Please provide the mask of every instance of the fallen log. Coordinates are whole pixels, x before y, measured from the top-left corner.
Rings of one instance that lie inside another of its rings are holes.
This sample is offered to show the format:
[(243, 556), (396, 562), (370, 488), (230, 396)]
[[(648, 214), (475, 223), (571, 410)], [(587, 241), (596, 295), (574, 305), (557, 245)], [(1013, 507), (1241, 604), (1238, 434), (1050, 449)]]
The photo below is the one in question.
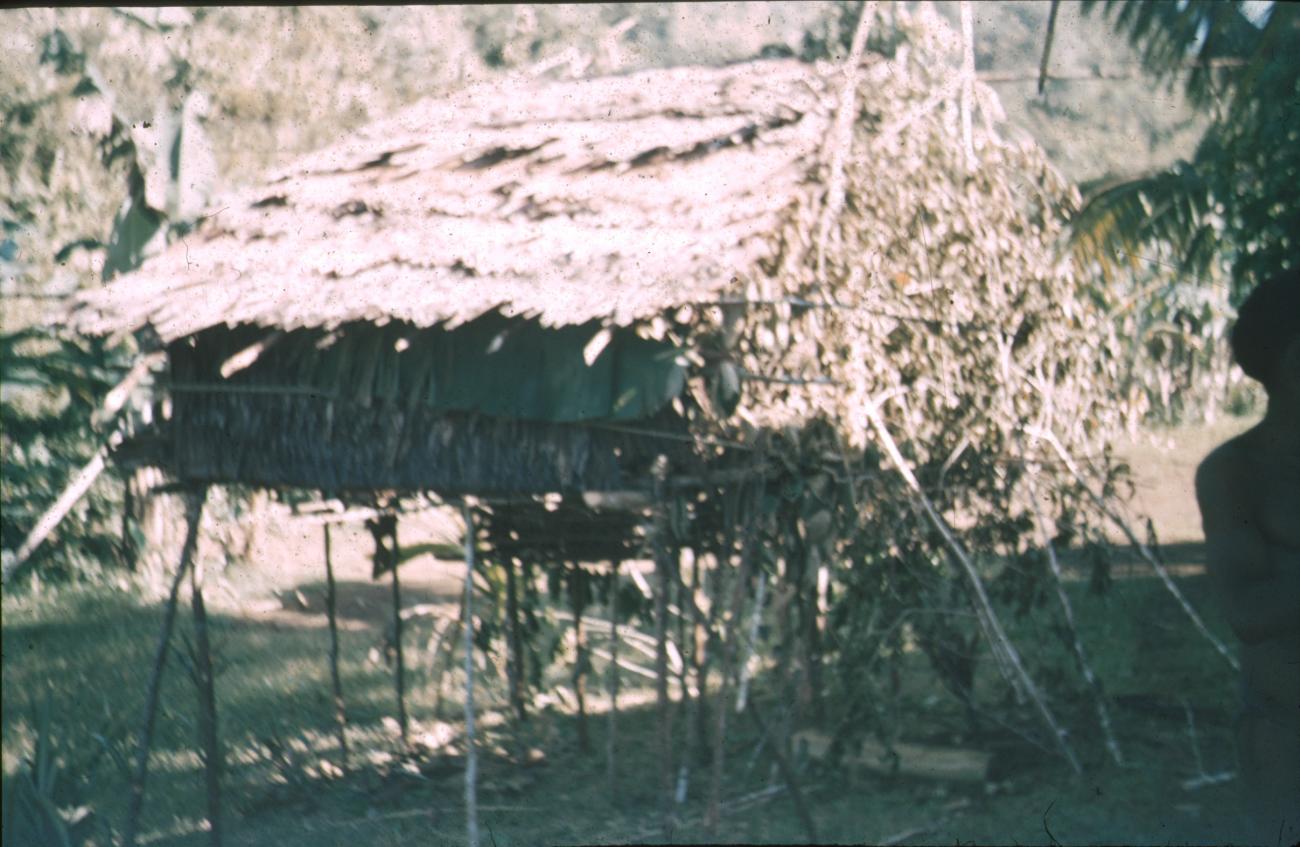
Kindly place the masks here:
[[(877, 773), (959, 782), (980, 782), (986, 779), (993, 754), (989, 752), (963, 748), (948, 748), (901, 742), (895, 743), (891, 749), (871, 738), (845, 750), (841, 761), (845, 764), (861, 767)], [(810, 730), (803, 730), (795, 733), (792, 739), (796, 750), (804, 751), (809, 758), (820, 761), (828, 758), (832, 740), (826, 735)]]

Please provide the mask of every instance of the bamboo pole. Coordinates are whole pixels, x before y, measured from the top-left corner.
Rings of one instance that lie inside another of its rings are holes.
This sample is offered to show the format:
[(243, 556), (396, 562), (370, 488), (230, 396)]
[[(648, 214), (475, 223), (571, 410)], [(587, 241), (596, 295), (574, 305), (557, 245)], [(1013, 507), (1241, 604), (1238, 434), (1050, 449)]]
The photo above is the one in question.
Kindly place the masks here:
[(1016, 649), (1002, 628), (986, 592), (981, 578), (969, 556), (923, 490), (906, 461), (901, 454), (880, 413), (879, 400), (867, 403), (865, 411), (892, 463), (923, 508), (928, 518), (940, 533), (964, 572), (971, 587), (978, 617), (986, 638), (995, 651), (1005, 660), (1012, 683), (1029, 697), (1056, 744), (1059, 751), (1076, 774), (1082, 774), (1082, 768), (1067, 739), (1065, 730), (1058, 722), (1036, 684), (1025, 669)]
[(465, 559), (466, 563), (464, 601), (464, 640), (466, 684), (465, 708), (466, 738), (465, 794), (467, 838), (468, 847), (479, 847), (477, 796), (477, 760), (475, 726), (473, 649), (473, 576), (475, 561), (475, 533), (472, 509), (470, 502), (463, 502), (462, 507), (465, 525)]
[(336, 583), (332, 564), (331, 533), (330, 524), (323, 524), (324, 555), (326, 574), (326, 607), (330, 642), (329, 653), (330, 674), (333, 692), (336, 729), (340, 750), (340, 769), (346, 772), (349, 767), (349, 752), (346, 734), (347, 718), (339, 668), (339, 643), (337, 623), (336, 596)]
[(123, 844), (127, 847), (135, 847), (148, 773), (148, 760), (161, 692), (161, 685), (171, 638), (174, 627), (181, 583), (191, 566), (196, 551), (199, 523), (206, 494), (206, 487), (190, 493), (186, 499), (186, 534), (177, 571), (171, 586), (155, 651), (152, 671), (147, 687), (141, 727), (137, 741), (135, 764), (129, 787), (128, 807), (123, 830)]

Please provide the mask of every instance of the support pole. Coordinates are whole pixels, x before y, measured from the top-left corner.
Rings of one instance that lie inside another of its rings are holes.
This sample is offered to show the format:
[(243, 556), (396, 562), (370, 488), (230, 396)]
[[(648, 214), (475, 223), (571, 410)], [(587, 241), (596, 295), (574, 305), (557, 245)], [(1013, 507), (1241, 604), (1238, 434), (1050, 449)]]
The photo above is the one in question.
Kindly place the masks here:
[(509, 698), (519, 722), (526, 720), (527, 716), (523, 693), (524, 687), (523, 649), (519, 616), (518, 590), (513, 560), (508, 557), (503, 563), (505, 570), (506, 584), (507, 641), (509, 652), (507, 665)]
[(618, 665), (618, 646), (619, 642), (617, 610), (618, 576), (621, 562), (615, 559), (611, 564), (608, 588), (608, 612), (610, 624), (609, 643), (610, 660), (607, 670), (607, 683), (610, 699), (610, 705), (608, 713), (608, 730), (606, 744), (606, 776), (612, 799), (616, 800), (619, 796), (617, 785), (616, 730), (617, 719), (619, 678)]
[(391, 570), (392, 612), (392, 645), (394, 649), (395, 675), (394, 679), (398, 713), (398, 719), (401, 742), (405, 746), (408, 740), (408, 720), (405, 699), (405, 674), (403, 644), (403, 631), (401, 590), (399, 573), (400, 555), (397, 537), (397, 517), (389, 512), (367, 522), (375, 544), (374, 561), (374, 574), (377, 579), (386, 570)]
[(340, 749), (340, 768), (345, 772), (349, 766), (349, 752), (346, 735), (346, 713), (339, 669), (339, 644), (337, 624), (336, 597), (336, 587), (332, 561), (330, 525), (326, 522), (323, 526), (324, 552), (326, 575), (326, 606), (330, 641), (329, 662), (335, 710), (336, 731)]
[(195, 647), (193, 675), (198, 697), (198, 728), (203, 755), (210, 840), (213, 847), (222, 847), (224, 830), (222, 808), (221, 781), (223, 758), (219, 740), (214, 677), (207, 614), (202, 592), (203, 578), (199, 566), (191, 569), (192, 579), (191, 605), (194, 618)]
[(391, 582), (393, 605), (393, 636), (395, 655), (395, 682), (398, 710), (398, 716), (401, 740), (404, 746), (408, 741), (408, 718), (405, 700), (405, 672), (403, 642), (403, 623), (401, 615), (402, 604), (399, 571), (400, 556), (396, 530), (396, 521), (394, 517), (389, 532), (392, 561)]
[(476, 786), (477, 770), (475, 727), (473, 649), (473, 617), (472, 606), (475, 553), (475, 531), (471, 505), (466, 501), (462, 506), (466, 530), (465, 545), (465, 558), (466, 564), (464, 606), (465, 610), (464, 639), (466, 683), (465, 710), (466, 732), (466, 757), (465, 788), (467, 839), (468, 847), (479, 847)]
[(585, 587), (578, 584), (586, 578), (578, 562), (572, 562), (570, 571), (569, 596), (573, 619), (575, 650), (575, 662), (572, 680), (578, 708), (578, 727), (579, 749), (585, 755), (591, 748), (586, 706), (586, 672), (588, 660), (585, 630), (583, 626), (583, 615), (585, 608), (582, 592)]
[(739, 567), (734, 577), (729, 600), (729, 613), (723, 624), (725, 639), (722, 646), (722, 666), (717, 698), (717, 707), (714, 712), (715, 725), (712, 740), (710, 791), (704, 826), (707, 833), (713, 834), (718, 826), (721, 808), (721, 788), (725, 761), (725, 740), (728, 710), (725, 705), (729, 698), (731, 683), (736, 670), (738, 630), (742, 625), (743, 607), (755, 555), (756, 529), (752, 522), (758, 520), (763, 488), (761, 483), (755, 483), (753, 507), (744, 509), (740, 516), (744, 534)]
[(670, 530), (666, 513), (664, 490), (665, 468), (659, 468), (655, 480), (655, 504), (652, 540), (656, 575), (655, 608), (655, 630), (656, 642), (655, 663), (660, 800), (662, 808), (662, 825), (665, 838), (670, 838), (673, 825), (672, 808), (673, 793), (671, 712), (668, 689), (668, 663), (667, 648), (668, 626), (668, 595), (671, 573), (667, 541)]
[(171, 586), (157, 643), (151, 675), (147, 687), (141, 727), (138, 738), (134, 769), (129, 788), (128, 806), (123, 833), (123, 847), (135, 847), (147, 780), (149, 755), (157, 714), (162, 680), (176, 616), (180, 586), (192, 564), (197, 545), (198, 530), (207, 488), (201, 488), (186, 496), (186, 534), (177, 571)]

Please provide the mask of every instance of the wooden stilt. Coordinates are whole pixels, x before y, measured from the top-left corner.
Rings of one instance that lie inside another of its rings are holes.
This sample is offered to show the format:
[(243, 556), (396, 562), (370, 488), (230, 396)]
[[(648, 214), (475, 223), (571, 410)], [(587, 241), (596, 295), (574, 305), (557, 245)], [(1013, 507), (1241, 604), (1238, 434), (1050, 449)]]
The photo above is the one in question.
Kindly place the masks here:
[(215, 691), (214, 671), (212, 663), (207, 614), (202, 592), (203, 584), (200, 568), (195, 567), (191, 572), (193, 576), (191, 602), (194, 624), (195, 645), (193, 674), (198, 696), (198, 727), (204, 766), (210, 840), (213, 847), (221, 847), (224, 829), (222, 807), (221, 779), (224, 761), (219, 739)]
[(668, 660), (667, 656), (668, 614), (667, 606), (671, 575), (668, 547), (670, 529), (666, 513), (666, 503), (664, 497), (664, 478), (661, 472), (655, 476), (655, 493), (654, 528), (652, 539), (656, 575), (655, 604), (655, 631), (656, 641), (655, 664), (657, 711), (658, 722), (657, 737), (663, 830), (665, 839), (671, 837), (672, 820), (673, 778), (671, 711), (668, 688)]
[(586, 708), (585, 687), (587, 658), (586, 637), (583, 625), (583, 614), (585, 607), (583, 593), (585, 586), (578, 584), (586, 577), (576, 562), (571, 564), (569, 591), (570, 605), (574, 620), (575, 658), (573, 677), (574, 690), (578, 708), (578, 731), (579, 749), (584, 754), (590, 752), (590, 739)]
[(475, 729), (473, 645), (473, 614), (472, 607), (475, 554), (475, 535), (472, 508), (467, 501), (462, 505), (466, 530), (465, 547), (465, 558), (466, 564), (464, 606), (465, 611), (464, 638), (466, 684), (465, 709), (466, 733), (466, 757), (465, 788), (467, 839), (468, 847), (479, 847), (477, 808), (477, 763)]
[(730, 615), (725, 621), (721, 675), (717, 696), (717, 707), (714, 711), (715, 726), (712, 739), (710, 791), (705, 820), (705, 831), (711, 833), (715, 831), (719, 821), (721, 802), (721, 786), (724, 766), (728, 708), (724, 705), (729, 700), (730, 685), (734, 675), (737, 655), (737, 628), (741, 622), (745, 597), (755, 552), (755, 529), (751, 524), (758, 516), (758, 505), (761, 501), (762, 487), (756, 487), (752, 508), (745, 508), (740, 517), (745, 530), (739, 567), (731, 587), (731, 595), (729, 599)]
[(506, 579), (506, 601), (508, 660), (507, 664), (509, 697), (518, 721), (524, 721), (527, 717), (523, 693), (525, 683), (523, 675), (523, 652), (518, 600), (518, 590), (513, 560), (507, 559), (504, 564)]
[(147, 780), (149, 752), (156, 720), (163, 676), (176, 616), (180, 586), (192, 564), (197, 544), (198, 529), (206, 493), (204, 488), (186, 496), (186, 534), (177, 571), (170, 589), (162, 625), (156, 647), (152, 671), (147, 687), (141, 728), (138, 737), (134, 769), (129, 790), (128, 807), (123, 832), (123, 844), (127, 847), (135, 847)]
[(699, 733), (698, 717), (701, 713), (701, 698), (692, 696), (689, 681), (689, 675), (694, 663), (694, 650), (689, 648), (690, 641), (687, 636), (687, 621), (686, 610), (695, 608), (694, 598), (686, 583), (682, 563), (685, 551), (675, 546), (671, 557), (674, 567), (673, 585), (678, 597), (677, 606), (681, 613), (677, 615), (677, 639), (682, 656), (678, 669), (678, 684), (681, 697), (679, 712), (685, 731), (685, 742), (679, 765), (675, 801), (679, 806), (685, 803), (689, 793), (691, 769), (698, 759), (701, 739), (706, 736)]
[(606, 765), (607, 781), (612, 797), (616, 802), (619, 795), (617, 784), (617, 760), (616, 737), (618, 705), (619, 674), (618, 669), (618, 647), (619, 643), (617, 605), (618, 583), (619, 571), (621, 562), (614, 560), (611, 564), (611, 572), (608, 579), (608, 612), (610, 624), (609, 647), (610, 659), (607, 671), (607, 685), (610, 698), (610, 705), (608, 713), (608, 729), (606, 743)]
[(326, 606), (330, 641), (329, 660), (335, 710), (336, 731), (340, 749), (340, 768), (344, 771), (349, 769), (349, 752), (346, 734), (346, 713), (339, 669), (339, 644), (337, 624), (336, 597), (336, 587), (332, 561), (330, 525), (326, 522), (323, 526), (324, 552), (326, 575)]
[(404, 746), (408, 740), (408, 718), (405, 700), (405, 671), (403, 641), (403, 623), (401, 615), (402, 604), (399, 572), (400, 552), (398, 546), (396, 527), (396, 520), (394, 517), (389, 532), (392, 560), (391, 582), (393, 605), (393, 634), (395, 657), (395, 682), (398, 710), (398, 717), (401, 740)]
[(397, 520), (395, 515), (384, 514), (366, 522), (375, 543), (374, 562), (374, 573), (377, 578), (386, 570), (390, 571), (392, 603), (392, 645), (394, 652), (394, 678), (398, 715), (399, 731), (402, 744), (406, 746), (408, 739), (408, 720), (405, 699), (405, 677), (401, 588), (399, 575), (400, 551), (397, 538)]

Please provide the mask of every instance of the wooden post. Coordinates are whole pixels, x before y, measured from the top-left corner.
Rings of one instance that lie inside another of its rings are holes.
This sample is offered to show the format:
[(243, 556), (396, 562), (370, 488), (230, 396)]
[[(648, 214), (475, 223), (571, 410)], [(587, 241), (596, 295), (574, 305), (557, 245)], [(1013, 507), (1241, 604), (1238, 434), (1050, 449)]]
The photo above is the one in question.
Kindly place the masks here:
[(508, 659), (507, 665), (509, 697), (518, 720), (522, 722), (527, 718), (523, 692), (525, 686), (523, 664), (524, 659), (519, 615), (518, 594), (513, 559), (507, 557), (503, 563), (506, 577), (506, 600)]
[(336, 587), (332, 561), (331, 539), (329, 523), (323, 523), (324, 552), (326, 575), (326, 606), (330, 641), (329, 660), (335, 710), (336, 731), (340, 748), (340, 768), (345, 771), (349, 768), (349, 753), (346, 735), (346, 713), (339, 669), (339, 643), (337, 625), (336, 598)]
[(467, 838), (468, 847), (479, 847), (476, 786), (477, 768), (475, 729), (473, 647), (473, 617), (472, 606), (475, 553), (475, 533), (471, 505), (466, 501), (462, 506), (466, 530), (465, 547), (466, 572), (465, 579), (464, 607), (465, 611), (464, 638), (466, 685), (465, 710), (466, 732), (466, 758), (465, 787)]
[(375, 546), (374, 560), (376, 576), (386, 569), (391, 570), (392, 608), (392, 640), (394, 651), (395, 675), (395, 690), (397, 702), (400, 736), (403, 746), (408, 742), (408, 720), (405, 701), (405, 675), (403, 645), (403, 622), (401, 616), (402, 603), (399, 572), (400, 554), (397, 537), (397, 517), (391, 514), (384, 514), (366, 523), (371, 531)]
[(702, 702), (700, 697), (692, 697), (689, 681), (689, 674), (695, 664), (694, 648), (688, 646), (686, 610), (695, 608), (694, 595), (687, 585), (682, 567), (682, 562), (685, 550), (674, 545), (672, 559), (675, 570), (673, 584), (678, 596), (677, 637), (681, 654), (681, 661), (678, 667), (678, 682), (681, 699), (679, 710), (685, 734), (685, 742), (678, 771), (678, 778), (674, 800), (679, 806), (685, 803), (689, 792), (691, 766), (698, 760), (701, 740), (706, 736), (699, 732)]
[(180, 585), (191, 566), (196, 549), (199, 525), (207, 488), (201, 488), (186, 496), (186, 534), (177, 571), (171, 586), (156, 647), (152, 671), (147, 687), (141, 727), (137, 741), (135, 766), (129, 789), (128, 808), (124, 825), (123, 840), (124, 847), (135, 847), (147, 780), (149, 752), (156, 720), (163, 676), (176, 615)]
[(739, 567), (731, 586), (730, 613), (724, 624), (724, 636), (721, 675), (714, 713), (715, 725), (712, 741), (710, 792), (705, 821), (706, 832), (711, 833), (715, 831), (719, 821), (721, 800), (721, 787), (725, 755), (724, 741), (727, 728), (727, 709), (725, 705), (729, 698), (731, 680), (734, 674), (737, 654), (737, 629), (740, 625), (750, 572), (755, 554), (756, 528), (753, 524), (757, 519), (762, 495), (761, 484), (756, 483), (752, 507), (742, 511), (741, 520), (745, 533)]
[(221, 847), (223, 839), (223, 828), (221, 786), (221, 775), (223, 768), (223, 757), (219, 741), (214, 679), (207, 616), (202, 591), (203, 580), (200, 567), (191, 570), (192, 580), (191, 606), (194, 618), (195, 648), (193, 674), (198, 696), (198, 727), (204, 764), (210, 840), (214, 847)]
[(404, 746), (408, 740), (408, 718), (405, 701), (405, 673), (403, 643), (403, 623), (401, 615), (402, 604), (399, 574), (400, 553), (398, 545), (396, 522), (394, 517), (389, 532), (391, 543), (392, 569), (391, 573), (392, 581), (394, 648), (395, 652), (395, 680), (398, 708), (398, 715), (401, 739)]
[(666, 513), (664, 486), (665, 469), (660, 467), (655, 474), (655, 501), (652, 543), (657, 581), (655, 595), (655, 631), (656, 641), (655, 664), (657, 711), (657, 740), (659, 764), (659, 778), (662, 808), (662, 824), (665, 838), (671, 838), (673, 785), (671, 712), (668, 689), (668, 661), (667, 657), (668, 615), (667, 603), (671, 572), (667, 543), (670, 530)]
[(607, 780), (612, 799), (617, 800), (619, 796), (617, 784), (616, 733), (619, 679), (618, 666), (618, 647), (619, 643), (617, 605), (618, 581), (620, 561), (616, 559), (611, 562), (611, 571), (608, 582), (608, 611), (610, 623), (609, 645), (610, 659), (607, 671), (607, 683), (610, 699), (610, 705), (608, 713), (608, 730), (606, 744), (606, 762)]
[(572, 562), (570, 571), (569, 590), (570, 605), (574, 620), (575, 660), (573, 675), (574, 690), (578, 708), (578, 729), (579, 749), (584, 754), (590, 752), (590, 742), (585, 699), (585, 685), (587, 654), (583, 624), (583, 614), (585, 607), (581, 593), (583, 587), (578, 584), (585, 576), (578, 563)]

